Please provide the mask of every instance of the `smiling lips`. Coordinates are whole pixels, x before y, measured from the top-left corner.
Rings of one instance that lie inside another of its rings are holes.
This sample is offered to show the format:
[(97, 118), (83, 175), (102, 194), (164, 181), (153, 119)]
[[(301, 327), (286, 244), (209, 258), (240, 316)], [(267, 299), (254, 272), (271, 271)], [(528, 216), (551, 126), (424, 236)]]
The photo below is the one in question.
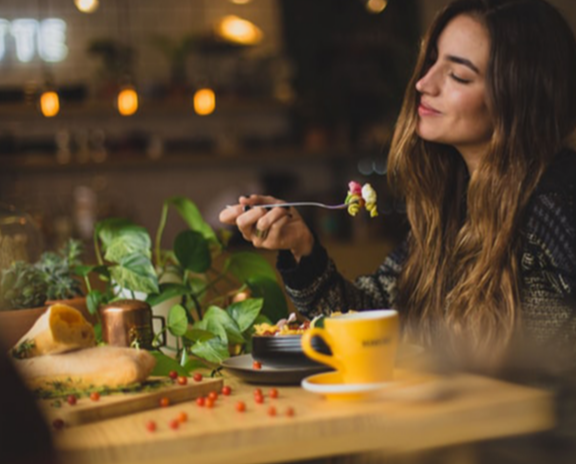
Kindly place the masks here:
[(433, 116), (441, 114), (439, 111), (429, 106), (423, 102), (420, 102), (419, 106), (418, 107), (418, 112), (419, 116)]

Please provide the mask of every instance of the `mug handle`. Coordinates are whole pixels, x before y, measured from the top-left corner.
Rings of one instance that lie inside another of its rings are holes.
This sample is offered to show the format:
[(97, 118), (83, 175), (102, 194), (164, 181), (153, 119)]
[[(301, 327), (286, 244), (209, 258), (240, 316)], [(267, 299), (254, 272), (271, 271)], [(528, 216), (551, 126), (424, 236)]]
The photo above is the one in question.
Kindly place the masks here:
[(161, 331), (162, 339), (160, 342), (159, 346), (162, 347), (166, 346), (167, 341), (166, 332), (166, 324), (164, 316), (154, 315), (153, 314), (152, 319), (159, 319), (161, 324)]
[(304, 332), (301, 341), (301, 345), (304, 352), (309, 358), (332, 367), (337, 370), (342, 370), (342, 364), (332, 355), (326, 355), (315, 350), (312, 346), (312, 340), (315, 336), (319, 337), (330, 347), (333, 352), (333, 344), (332, 337), (324, 329), (318, 328), (310, 328)]

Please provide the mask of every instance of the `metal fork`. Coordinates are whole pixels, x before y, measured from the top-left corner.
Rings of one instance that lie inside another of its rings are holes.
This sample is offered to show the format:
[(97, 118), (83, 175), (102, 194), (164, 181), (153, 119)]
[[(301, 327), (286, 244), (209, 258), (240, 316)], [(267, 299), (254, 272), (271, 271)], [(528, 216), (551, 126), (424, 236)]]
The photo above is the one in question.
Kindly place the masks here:
[(333, 210), (346, 209), (350, 204), (354, 204), (355, 202), (338, 204), (336, 205), (331, 205), (318, 202), (292, 202), (288, 203), (266, 204), (254, 205), (250, 206), (246, 204), (243, 208), (245, 212), (253, 208), (257, 208), (270, 209), (277, 207), (285, 208), (286, 209), (292, 207), (302, 207), (307, 206), (318, 207), (326, 209)]

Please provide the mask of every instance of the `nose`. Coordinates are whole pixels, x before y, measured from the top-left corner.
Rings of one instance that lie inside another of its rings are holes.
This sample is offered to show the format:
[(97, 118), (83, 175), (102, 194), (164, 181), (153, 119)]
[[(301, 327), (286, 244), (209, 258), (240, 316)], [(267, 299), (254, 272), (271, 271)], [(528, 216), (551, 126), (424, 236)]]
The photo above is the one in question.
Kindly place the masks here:
[(434, 70), (434, 66), (433, 66), (417, 81), (415, 86), (417, 91), (420, 93), (432, 94), (437, 93), (438, 89), (437, 80), (435, 77), (436, 74)]

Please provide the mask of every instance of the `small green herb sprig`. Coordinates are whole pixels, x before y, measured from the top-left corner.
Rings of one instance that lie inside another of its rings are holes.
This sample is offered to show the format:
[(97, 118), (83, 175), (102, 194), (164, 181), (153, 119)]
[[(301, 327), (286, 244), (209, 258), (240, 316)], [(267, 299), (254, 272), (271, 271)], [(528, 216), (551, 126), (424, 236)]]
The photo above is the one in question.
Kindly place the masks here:
[[(102, 396), (125, 393), (140, 393), (156, 391), (162, 388), (172, 385), (172, 382), (168, 379), (163, 378), (159, 379), (151, 379), (141, 382), (114, 388), (105, 386), (92, 386), (84, 387), (76, 383), (71, 379), (64, 381), (58, 381), (50, 382), (43, 386), (33, 390), (33, 395), (39, 399), (50, 399), (55, 400), (64, 399), (71, 395), (75, 396), (79, 399), (83, 397), (89, 397), (91, 393), (97, 392)], [(59, 407), (58, 403), (54, 402), (53, 407)]]
[(36, 263), (29, 263), (22, 261), (16, 261), (7, 269), (2, 270), (0, 278), (0, 310), (23, 309), (43, 306), (47, 300), (67, 299), (82, 296), (81, 281), (75, 269), (81, 262), (80, 257), (83, 251), (81, 242), (70, 238), (58, 252), (44, 252)]

